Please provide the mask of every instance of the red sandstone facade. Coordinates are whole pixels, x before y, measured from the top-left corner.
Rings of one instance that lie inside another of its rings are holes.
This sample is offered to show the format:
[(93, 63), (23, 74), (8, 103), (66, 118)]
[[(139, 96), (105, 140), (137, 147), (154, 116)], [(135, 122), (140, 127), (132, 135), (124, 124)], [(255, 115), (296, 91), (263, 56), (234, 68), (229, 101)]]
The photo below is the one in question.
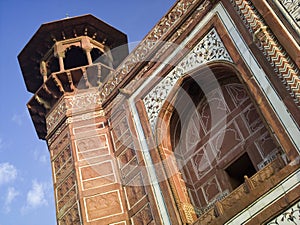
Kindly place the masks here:
[(300, 196), (299, 176), (300, 129), (299, 28), (299, 6), (293, 2), (281, 0), (215, 0), (179, 0), (129, 55), (126, 35), (90, 15), (70, 18), (42, 25), (18, 56), (27, 89), (34, 95), (27, 105), (39, 138), (47, 141), (51, 158), (58, 224), (124, 225), (161, 224), (290, 224), (292, 217), (299, 224)]

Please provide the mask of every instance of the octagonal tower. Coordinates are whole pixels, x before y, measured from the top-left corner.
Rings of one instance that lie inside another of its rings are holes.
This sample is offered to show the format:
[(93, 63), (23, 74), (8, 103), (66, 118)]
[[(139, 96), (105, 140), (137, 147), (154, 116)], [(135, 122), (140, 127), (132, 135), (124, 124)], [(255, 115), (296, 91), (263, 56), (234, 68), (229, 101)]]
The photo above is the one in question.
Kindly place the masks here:
[(122, 190), (115, 172), (115, 166), (111, 149), (106, 119), (101, 107), (98, 89), (113, 74), (115, 69), (128, 54), (127, 36), (114, 28), (91, 15), (78, 16), (80, 17), (67, 18), (42, 25), (21, 52), (18, 57), (26, 86), (28, 91), (34, 94), (27, 106), (39, 138), (46, 140), (49, 148), (52, 166), (57, 216), (58, 225), (73, 224), (114, 224), (126, 219)]

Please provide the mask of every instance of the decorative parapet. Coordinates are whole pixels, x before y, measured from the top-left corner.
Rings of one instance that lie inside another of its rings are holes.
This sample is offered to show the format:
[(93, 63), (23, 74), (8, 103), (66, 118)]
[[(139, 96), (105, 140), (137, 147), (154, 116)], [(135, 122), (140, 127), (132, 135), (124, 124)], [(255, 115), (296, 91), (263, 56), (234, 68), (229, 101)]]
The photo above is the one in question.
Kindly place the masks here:
[(222, 200), (227, 197), (230, 193), (229, 190), (226, 190), (220, 194), (214, 199), (211, 201), (210, 202), (206, 207), (199, 208), (195, 208), (195, 211), (198, 216), (200, 216), (204, 214), (213, 208), (214, 208), (216, 202), (218, 202)]
[(143, 99), (147, 113), (150, 125), (154, 130), (156, 123), (156, 121), (159, 114), (160, 110), (171, 90), (174, 86), (180, 77), (184, 75), (188, 72), (199, 66), (212, 61), (221, 60), (225, 61), (232, 62), (232, 60), (227, 50), (214, 27), (212, 28), (202, 39), (184, 58), (175, 68), (154, 87)]
[(296, 104), (300, 107), (300, 77), (299, 70), (289, 57), (286, 52), (282, 47), (273, 34), (266, 25), (264, 21), (261, 16), (255, 8), (250, 1), (244, 0), (230, 0), (230, 1), (252, 35), (255, 42), (258, 47), (263, 53), (270, 64), (274, 69), (280, 80), (285, 84), (288, 91), (291, 96), (294, 100)]
[(100, 98), (100, 93), (98, 92), (98, 88), (101, 83), (106, 77), (111, 75), (115, 70), (101, 63), (95, 63), (95, 64), (83, 67), (72, 68), (72, 69), (54, 73), (52, 73), (37, 91), (31, 100), (27, 104), (29, 110), (37, 132), (39, 137), (43, 139), (52, 132), (55, 126), (59, 124), (66, 113), (68, 109), (73, 114), (81, 110), (81, 111), (93, 107), (93, 108), (100, 107), (102, 101)]

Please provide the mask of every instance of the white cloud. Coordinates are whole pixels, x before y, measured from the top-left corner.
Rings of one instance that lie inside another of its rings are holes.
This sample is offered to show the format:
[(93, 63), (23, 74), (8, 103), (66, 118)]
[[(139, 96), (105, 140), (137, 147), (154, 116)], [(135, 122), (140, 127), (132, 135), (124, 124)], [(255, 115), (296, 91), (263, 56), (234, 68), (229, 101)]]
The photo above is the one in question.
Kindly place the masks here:
[(45, 155), (41, 155), (38, 160), (42, 163), (45, 164), (43, 163), (47, 163), (47, 156)]
[(14, 165), (11, 164), (7, 162), (3, 163), (0, 163), (0, 186), (4, 184), (9, 183), (15, 180), (17, 176), (17, 170)]
[(48, 189), (48, 185), (45, 183), (39, 182), (35, 180), (33, 180), (31, 189), (28, 191), (27, 195), (26, 204), (21, 210), (21, 211), (23, 214), (29, 211), (29, 210), (38, 208), (43, 206), (47, 206), (48, 204), (48, 202), (46, 198), (46, 193)]
[(9, 213), (11, 210), (10, 205), (11, 207), (11, 204), (16, 197), (20, 194), (14, 187), (9, 187), (7, 193), (5, 200), (4, 207), (4, 211), (5, 213)]
[(35, 149), (33, 153), (34, 155), (34, 159), (38, 161), (43, 164), (47, 164), (48, 160), (47, 155), (43, 153), (43, 149)]
[(22, 126), (23, 125), (23, 121), (25, 117), (25, 114), (24, 113), (20, 114), (15, 114), (17, 113), (13, 114), (12, 119), (12, 121), (16, 123), (17, 125)]

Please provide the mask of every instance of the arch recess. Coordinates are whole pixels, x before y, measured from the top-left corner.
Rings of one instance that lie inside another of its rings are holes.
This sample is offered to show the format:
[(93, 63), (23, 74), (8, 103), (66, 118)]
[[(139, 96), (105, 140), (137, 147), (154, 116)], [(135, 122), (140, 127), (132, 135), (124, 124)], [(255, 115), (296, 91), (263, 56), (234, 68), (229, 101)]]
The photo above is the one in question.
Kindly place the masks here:
[(161, 107), (153, 130), (159, 151), (177, 207), (183, 219), (189, 221), (202, 214), (219, 200), (223, 198), (244, 182), (244, 175), (250, 177), (283, 152), (279, 144), (273, 137), (262, 115), (257, 109), (256, 104), (252, 99), (246, 84), (242, 79), (233, 63), (221, 61), (215, 61), (201, 66), (179, 78), (169, 93)]

